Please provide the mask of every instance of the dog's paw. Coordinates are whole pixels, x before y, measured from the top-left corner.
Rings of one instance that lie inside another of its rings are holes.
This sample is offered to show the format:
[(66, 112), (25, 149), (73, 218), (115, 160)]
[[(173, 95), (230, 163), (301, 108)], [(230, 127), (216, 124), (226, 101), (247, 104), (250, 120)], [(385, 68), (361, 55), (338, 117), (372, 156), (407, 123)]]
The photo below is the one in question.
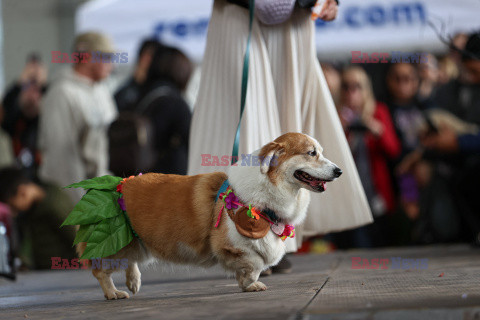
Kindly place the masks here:
[(267, 286), (263, 283), (259, 281), (256, 281), (247, 287), (242, 289), (244, 292), (248, 292), (265, 291), (267, 288)]
[(134, 294), (135, 294), (139, 291), (141, 286), (141, 282), (140, 278), (136, 277), (131, 277), (133, 278), (127, 278), (126, 285), (129, 290)]
[(114, 290), (116, 291), (112, 291), (106, 294), (105, 293), (105, 298), (108, 300), (124, 299), (128, 299), (129, 298), (129, 294), (127, 292), (119, 290)]

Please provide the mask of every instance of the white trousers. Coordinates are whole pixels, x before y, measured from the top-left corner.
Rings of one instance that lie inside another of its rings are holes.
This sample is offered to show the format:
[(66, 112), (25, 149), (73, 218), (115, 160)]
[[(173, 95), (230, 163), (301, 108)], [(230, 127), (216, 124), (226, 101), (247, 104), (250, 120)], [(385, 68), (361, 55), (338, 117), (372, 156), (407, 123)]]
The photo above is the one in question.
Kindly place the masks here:
[[(314, 35), (315, 27), (308, 10), (296, 9), (291, 18), (281, 25), (267, 26), (255, 19), (253, 25), (247, 99), (241, 127), (239, 154), (250, 153), (284, 133), (291, 132), (300, 132), (308, 134), (317, 139), (324, 149), (324, 156), (338, 165), (345, 172), (337, 181), (327, 184), (327, 191), (321, 194), (313, 193), (305, 224), (297, 227), (295, 240), (287, 240), (287, 251), (294, 252), (304, 237), (357, 227), (372, 222), (369, 206), (331, 96), (317, 58)], [(214, 166), (202, 166), (201, 154), (222, 155), (231, 155), (233, 141), (239, 117), (243, 59), (248, 33), (248, 10), (221, 0), (215, 0), (210, 22), (199, 91), (194, 111), (190, 137), (189, 162), (189, 174), (225, 171), (228, 167)]]

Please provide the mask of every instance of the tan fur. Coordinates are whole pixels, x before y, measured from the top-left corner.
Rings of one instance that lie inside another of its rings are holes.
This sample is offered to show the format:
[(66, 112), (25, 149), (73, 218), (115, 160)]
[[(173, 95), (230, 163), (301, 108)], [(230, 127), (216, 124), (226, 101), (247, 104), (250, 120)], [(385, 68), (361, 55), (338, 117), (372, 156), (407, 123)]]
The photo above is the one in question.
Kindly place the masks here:
[[(185, 176), (150, 173), (131, 179), (124, 185), (123, 190), (127, 212), (134, 230), (140, 235), (143, 242), (160, 258), (178, 263), (192, 263), (179, 254), (179, 243), (186, 248), (191, 248), (197, 256), (199, 261), (209, 262), (213, 258), (209, 238), (214, 225), (216, 216), (213, 209), (217, 192), (221, 185), (227, 178), (224, 173), (216, 173), (193, 176)], [(196, 199), (195, 203), (192, 199)]]
[(311, 161), (311, 157), (306, 154), (307, 151), (314, 149), (311, 141), (305, 138), (305, 134), (290, 132), (292, 133), (287, 133), (279, 137), (275, 140), (262, 147), (259, 156), (262, 159), (266, 157), (270, 157), (275, 156), (276, 158), (277, 165), (270, 166), (267, 174), (272, 182), (272, 183), (276, 184), (280, 178), (279, 168), (279, 164), (285, 162), (292, 157), (299, 154), (304, 154), (305, 161)]

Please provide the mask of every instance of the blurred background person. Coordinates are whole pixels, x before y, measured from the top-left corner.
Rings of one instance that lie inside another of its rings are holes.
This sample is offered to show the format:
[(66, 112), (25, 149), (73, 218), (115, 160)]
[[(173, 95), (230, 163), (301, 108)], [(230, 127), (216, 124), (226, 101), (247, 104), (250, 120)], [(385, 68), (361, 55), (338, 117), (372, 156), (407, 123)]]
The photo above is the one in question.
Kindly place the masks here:
[(448, 56), (452, 59), (459, 69), (463, 68), (462, 67), (462, 50), (464, 50), (469, 37), (469, 34), (468, 34), (464, 32), (456, 32), (451, 39), (449, 48), (448, 52)]
[[(107, 130), (109, 125), (117, 117), (117, 112), (113, 98), (111, 94), (101, 81), (108, 77), (112, 69), (112, 63), (103, 61), (94, 61), (91, 52), (113, 53), (114, 49), (109, 39), (102, 34), (90, 32), (82, 34), (76, 37), (74, 44), (74, 52), (91, 54), (87, 63), (80, 62), (71, 67), (65, 68), (52, 83), (42, 102), (42, 112), (40, 118), (39, 144), (42, 155), (42, 162), (39, 169), (39, 176), (43, 181), (63, 186), (86, 179), (108, 174), (108, 147)], [(74, 190), (70, 193), (75, 200), (79, 200), (84, 192), (78, 190)]]
[(439, 73), (438, 77), (438, 81), (439, 85), (444, 85), (458, 78), (459, 76), (459, 69), (457, 65), (451, 57), (447, 55), (445, 55), (438, 59)]
[(32, 53), (27, 59), (26, 65), (19, 78), (8, 90), (3, 100), (3, 104), (5, 109), (5, 119), (3, 126), (11, 137), (15, 156), (19, 165), (31, 179), (37, 179), (37, 172), (41, 159), (37, 144), (40, 107), (41, 99), (46, 90), (47, 74), (47, 70), (42, 63), (38, 54)]
[[(424, 110), (434, 106), (428, 101), (419, 101), (418, 97), (419, 83), (420, 79), (416, 65), (408, 63), (396, 63), (390, 65), (386, 75), (387, 95), (387, 104), (391, 113), (394, 125), (401, 144), (401, 152), (398, 158), (394, 161), (393, 165), (398, 164), (405, 156), (419, 147), (420, 141), (420, 134), (424, 124)], [(410, 219), (417, 219), (419, 212), (419, 206), (418, 202), (420, 196), (418, 182), (415, 176), (424, 169), (420, 164), (414, 168), (419, 172), (410, 171), (404, 172), (396, 178), (396, 182), (400, 196), (402, 208)]]
[(437, 58), (432, 54), (426, 54), (427, 59), (427, 63), (419, 63), (418, 66), (419, 79), (418, 100), (424, 105), (429, 106), (433, 105), (434, 101), (435, 95), (437, 91), (439, 83), (439, 68)]
[(20, 258), (23, 266), (28, 268), (45, 269), (51, 269), (51, 257), (59, 257), (70, 259), (75, 257), (75, 250), (71, 245), (75, 236), (75, 227), (58, 228), (73, 208), (73, 204), (67, 194), (57, 187), (45, 184), (40, 185), (27, 178), (21, 170), (13, 168), (5, 168), (0, 171), (0, 202), (9, 207), (12, 220), (11, 224), (13, 241), (13, 253)]
[[(11, 166), (14, 164), (14, 160), (13, 149), (11, 139), (9, 135), (5, 132), (1, 126), (0, 127), (0, 169), (4, 167)], [(4, 110), (2, 105), (0, 103), (0, 126), (3, 122), (4, 116)]]
[(339, 105), (341, 92), (341, 75), (339, 71), (333, 64), (321, 62), (321, 67), (325, 77), (325, 79), (335, 105)]
[(147, 39), (142, 42), (139, 48), (137, 62), (133, 74), (119, 90), (114, 95), (117, 107), (119, 111), (133, 110), (140, 97), (142, 85), (145, 83), (152, 59), (156, 49), (160, 44), (156, 39)]
[[(186, 174), (187, 170), (189, 133), (191, 118), (190, 108), (182, 95), (186, 88), (193, 69), (193, 65), (186, 55), (176, 48), (161, 45), (157, 45), (152, 57), (145, 79), (139, 90), (139, 98), (132, 110), (121, 111), (119, 119), (112, 124), (109, 130), (110, 148), (110, 168), (115, 174), (127, 176), (141, 172), (152, 171), (171, 174)], [(137, 134), (142, 131), (142, 135)]]
[(457, 49), (462, 54), (461, 76), (453, 79), (439, 89), (436, 99), (436, 103), (438, 107), (451, 113), (464, 121), (477, 124), (480, 124), (480, 93), (478, 85), (480, 82), (480, 72), (477, 65), (476, 54), (480, 49), (478, 48), (480, 40), (477, 39), (478, 33), (471, 35), (466, 45), (462, 48)]
[(152, 170), (163, 173), (186, 174), (188, 162), (188, 148), (191, 117), (190, 108), (182, 95), (187, 86), (193, 70), (193, 65), (187, 56), (177, 48), (169, 47), (157, 47), (152, 59), (142, 91), (141, 98), (137, 106), (138, 109), (143, 109), (152, 121), (155, 134), (155, 148), (157, 152), (157, 159)]
[[(4, 199), (2, 202), (1, 190), (0, 193), (0, 275), (14, 281), (16, 277), (15, 259), (17, 254), (17, 249), (18, 235), (14, 224), (12, 211)], [(0, 171), (13, 165), (14, 161), (13, 151), (9, 135), (0, 127)], [(0, 104), (0, 125), (3, 119), (3, 109)]]
[[(480, 173), (480, 44), (480, 33), (477, 32), (469, 36), (465, 46), (462, 51), (462, 69), (465, 73), (464, 75), (446, 85), (440, 92), (441, 96), (438, 101), (441, 108), (449, 111), (464, 123), (465, 129), (455, 127), (451, 121), (440, 123), (435, 131), (425, 137), (423, 141), (426, 151), (422, 153), (423, 158), (436, 157), (444, 160), (448, 165), (448, 178), (445, 183), (445, 187), (456, 208), (456, 218), (461, 217), (464, 225), (463, 234), (467, 235), (463, 240), (472, 241), (472, 238), (478, 246), (480, 242), (480, 202), (478, 198)], [(451, 220), (449, 224), (449, 230), (454, 229)], [(444, 223), (445, 219), (436, 224)]]
[(415, 151), (405, 157), (398, 167), (399, 173), (403, 175), (408, 172), (414, 172), (417, 186), (421, 188), (418, 215), (412, 219), (412, 242), (417, 243), (428, 243), (471, 240), (478, 237), (480, 222), (476, 214), (476, 198), (472, 196), (472, 191), (480, 190), (472, 180), (477, 178), (476, 173), (478, 169), (478, 134), (480, 122), (480, 66), (479, 62), (480, 52), (480, 38), (478, 33), (470, 35), (463, 49), (457, 49), (462, 55), (461, 74), (437, 90), (436, 100), (439, 110), (431, 110), (426, 114), (427, 124), (427, 129), (419, 135), (422, 145)]
[(14, 248), (12, 245), (12, 216), (11, 211), (8, 205), (0, 201), (0, 277), (5, 277), (11, 280), (15, 280), (16, 278)]
[(375, 220), (374, 224), (334, 235), (335, 242), (340, 248), (353, 247), (370, 247), (388, 244), (389, 233), (385, 214), (393, 214), (396, 204), (388, 162), (397, 158), (401, 151), (399, 141), (387, 106), (375, 99), (370, 79), (366, 73), (361, 67), (353, 66), (345, 69), (342, 74), (341, 83), (341, 97), (338, 109), (341, 121), (346, 133), (353, 156)]

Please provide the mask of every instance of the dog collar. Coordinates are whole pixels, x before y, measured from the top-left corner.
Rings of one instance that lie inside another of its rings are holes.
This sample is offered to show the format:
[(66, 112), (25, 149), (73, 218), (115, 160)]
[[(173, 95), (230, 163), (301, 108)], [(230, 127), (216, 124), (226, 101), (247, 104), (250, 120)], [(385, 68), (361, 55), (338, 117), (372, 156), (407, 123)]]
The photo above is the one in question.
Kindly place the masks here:
[(262, 212), (266, 214), (272, 222), (277, 223), (279, 223), (281, 219), (277, 216), (273, 210), (269, 209), (264, 209)]
[[(267, 208), (262, 211), (272, 222), (276, 224), (276, 223), (280, 222), (281, 219), (277, 216), (273, 210)], [(224, 181), (219, 190), (215, 199), (215, 202), (219, 199), (221, 194), (226, 192), (230, 185), (228, 179)]]
[[(217, 193), (217, 197), (215, 199), (215, 203), (219, 198), (223, 203), (223, 204), (218, 216), (215, 226), (216, 229), (220, 223), (222, 212), (226, 209), (231, 219), (235, 222), (237, 229), (241, 234), (253, 238), (261, 238), (267, 234), (260, 231), (251, 230), (256, 227), (256, 222), (260, 225), (261, 223), (260, 218), (266, 221), (270, 224), (270, 229), (283, 240), (289, 237), (293, 238), (295, 235), (295, 229), (293, 225), (286, 225), (280, 221), (280, 220), (273, 210), (267, 209), (262, 211), (258, 210), (251, 204), (247, 205), (243, 204), (235, 194), (228, 180), (225, 180)], [(238, 219), (237, 214), (246, 214), (250, 219), (245, 220), (243, 216)], [(237, 213), (231, 213), (235, 210), (243, 207), (249, 210), (237, 210)], [(249, 231), (245, 232), (245, 224), (248, 224)], [(240, 221), (242, 221), (243, 226), (239, 226)], [(258, 233), (263, 236), (257, 237)], [(259, 229), (263, 227), (258, 226)]]

